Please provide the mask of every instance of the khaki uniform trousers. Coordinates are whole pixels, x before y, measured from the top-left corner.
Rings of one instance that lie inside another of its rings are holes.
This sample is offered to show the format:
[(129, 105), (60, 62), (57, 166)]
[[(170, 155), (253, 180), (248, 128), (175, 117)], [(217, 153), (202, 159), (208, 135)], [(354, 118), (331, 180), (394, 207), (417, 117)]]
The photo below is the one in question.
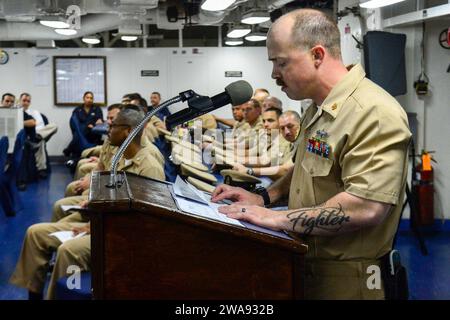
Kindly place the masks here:
[(83, 195), (88, 195), (89, 193), (89, 189), (84, 190), (82, 193), (77, 192), (75, 189), (76, 183), (78, 180), (77, 180), (68, 184), (65, 191), (64, 197), (69, 197)]
[(60, 199), (55, 202), (53, 206), (52, 218), (51, 221), (54, 222), (60, 221), (62, 219), (70, 215), (74, 212), (70, 210), (66, 212), (62, 210), (61, 206), (64, 205), (80, 205), (83, 201), (88, 200), (88, 195), (81, 195), (79, 196), (73, 196)]
[(83, 150), (81, 154), (81, 158), (88, 158), (92, 156), (95, 156), (99, 158), (102, 147), (101, 145), (93, 147)]
[(381, 300), (385, 299), (384, 288), (380, 272), (379, 277), (380, 288), (369, 289), (368, 283), (373, 273), (369, 271), (371, 266), (380, 266), (379, 260), (353, 261), (339, 261), (319, 260), (305, 259), (305, 299), (312, 300)]
[(89, 159), (82, 159), (77, 163), (76, 172), (75, 170), (74, 180), (78, 180), (83, 177), (87, 174), (89, 173), (97, 166), (98, 162), (99, 161), (91, 161), (90, 163)]
[(49, 267), (49, 262), (53, 254), (56, 250), (56, 258), (55, 263), (48, 287), (47, 299), (55, 299), (55, 290), (57, 280), (62, 277), (72, 275), (67, 273), (67, 268), (73, 265), (78, 266), (81, 271), (90, 271), (90, 235), (86, 235), (82, 237), (61, 243), (57, 238), (48, 234), (59, 231), (67, 231), (71, 230), (75, 227), (80, 227), (86, 225), (85, 223), (63, 221), (56, 223), (42, 223), (33, 225), (28, 228), (16, 268), (9, 281), (15, 285), (26, 288), (30, 291), (36, 293), (41, 293), (44, 288)]

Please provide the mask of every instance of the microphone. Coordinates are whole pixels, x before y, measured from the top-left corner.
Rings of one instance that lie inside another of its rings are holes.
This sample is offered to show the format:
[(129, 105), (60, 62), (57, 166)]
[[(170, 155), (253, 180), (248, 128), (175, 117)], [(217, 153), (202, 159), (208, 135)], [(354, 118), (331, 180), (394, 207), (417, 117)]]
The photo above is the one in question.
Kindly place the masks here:
[(253, 90), (251, 86), (247, 81), (239, 80), (228, 85), (225, 89), (225, 91), (212, 97), (202, 96), (195, 94), (190, 98), (188, 100), (188, 104), (189, 108), (182, 110), (171, 115), (166, 118), (166, 125), (169, 131), (176, 126), (214, 110), (231, 103), (233, 106), (242, 104), (250, 100), (253, 94)]

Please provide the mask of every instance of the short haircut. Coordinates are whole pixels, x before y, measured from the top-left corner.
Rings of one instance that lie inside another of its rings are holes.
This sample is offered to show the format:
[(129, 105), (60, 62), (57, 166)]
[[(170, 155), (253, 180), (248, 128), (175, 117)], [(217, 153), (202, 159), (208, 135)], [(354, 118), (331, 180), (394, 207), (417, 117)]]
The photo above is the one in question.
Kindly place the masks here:
[[(130, 126), (133, 129), (137, 127), (143, 119), (145, 115), (143, 111), (134, 110), (133, 108), (130, 108), (130, 105), (127, 105), (126, 108), (122, 109), (118, 114), (115, 121), (117, 121)], [(138, 133), (132, 141), (141, 143), (140, 142), (142, 135), (143, 131), (143, 127)]]
[(292, 110), (288, 110), (284, 112), (283, 112), (281, 116), (287, 116), (291, 115), (294, 116), (296, 123), (297, 121), (300, 125), (301, 118), (297, 111)]
[(161, 98), (161, 94), (160, 93), (155, 91), (156, 92), (152, 92), (151, 95), (154, 95), (152, 94), (158, 95), (159, 98)]
[(271, 107), (272, 108), (268, 108), (268, 109), (264, 111), (266, 112), (270, 112), (272, 111), (276, 113), (278, 119), (282, 113), (282, 111), (281, 110), (277, 108)]
[(311, 9), (301, 9), (290, 12), (289, 14), (293, 15), (294, 21), (292, 29), (292, 41), (294, 46), (308, 50), (317, 45), (321, 45), (326, 48), (332, 57), (337, 58), (341, 58), (340, 33), (336, 22), (328, 15), (320, 11)]
[(142, 96), (138, 93), (127, 93), (129, 94), (125, 94), (122, 98), (123, 99), (127, 99), (131, 100), (140, 99), (141, 97)]
[(24, 96), (32, 97), (31, 96), (29, 93), (24, 92), (20, 94), (20, 99)]
[(147, 100), (141, 97), (142, 98), (138, 99), (139, 103), (140, 106), (145, 109), (148, 109), (148, 105)]
[(282, 101), (276, 97), (274, 96), (269, 96), (264, 100), (269, 100), (273, 102), (276, 105), (273, 107), (280, 109), (281, 112), (282, 108)]
[(107, 107), (107, 111), (110, 111), (114, 109), (119, 109), (120, 111), (123, 107), (123, 105), (121, 104), (113, 104)]
[(253, 99), (253, 98), (248, 101), (252, 103), (253, 103), (254, 107), (257, 108), (261, 108), (261, 105), (259, 101), (255, 99)]
[(15, 97), (16, 96), (10, 93), (6, 93), (2, 95), (2, 102), (4, 100), (6, 96), (12, 96), (14, 99)]
[(269, 95), (269, 91), (267, 89), (263, 88), (257, 88), (256, 90), (255, 88), (254, 94), (256, 94), (258, 92), (263, 92)]
[(122, 110), (125, 109), (129, 109), (134, 110), (136, 111), (145, 113), (144, 109), (141, 106), (133, 104), (122, 104)]
[(86, 95), (91, 94), (94, 98), (94, 96), (93, 92), (89, 91), (85, 91), (87, 92), (84, 92), (83, 96), (83, 100), (86, 96)]

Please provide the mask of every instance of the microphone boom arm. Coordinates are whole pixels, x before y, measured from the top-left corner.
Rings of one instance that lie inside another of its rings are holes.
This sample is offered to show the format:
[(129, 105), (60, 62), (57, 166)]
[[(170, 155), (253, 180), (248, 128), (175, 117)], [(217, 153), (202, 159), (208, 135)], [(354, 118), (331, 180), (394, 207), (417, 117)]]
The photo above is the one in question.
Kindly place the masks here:
[(122, 144), (113, 158), (110, 170), (110, 178), (107, 187), (112, 188), (116, 188), (122, 185), (123, 181), (118, 181), (117, 176), (117, 170), (118, 164), (124, 152), (140, 130), (142, 130), (149, 119), (158, 112), (164, 108), (176, 103), (181, 102), (192, 99), (196, 95), (194, 91), (188, 90), (169, 100), (164, 102), (154, 109), (148, 112), (139, 124), (131, 131), (129, 135)]

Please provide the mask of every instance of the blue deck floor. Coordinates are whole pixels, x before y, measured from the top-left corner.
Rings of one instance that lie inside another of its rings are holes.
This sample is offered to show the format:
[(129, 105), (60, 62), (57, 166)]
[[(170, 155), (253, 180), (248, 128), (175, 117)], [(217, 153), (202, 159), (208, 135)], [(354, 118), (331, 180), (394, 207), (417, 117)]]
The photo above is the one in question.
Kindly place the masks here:
[[(0, 215), (0, 300), (21, 299), (27, 299), (27, 291), (8, 284), (8, 280), (15, 266), (20, 250), (24, 234), (28, 226), (32, 224), (50, 220), (52, 203), (62, 197), (66, 185), (71, 179), (68, 169), (61, 165), (52, 165), (53, 172), (47, 180), (42, 180), (38, 183), (30, 184), (25, 192), (21, 192), (23, 210), (14, 217), (9, 218)], [(450, 231), (429, 232), (425, 236), (426, 245), (429, 251), (429, 256), (422, 256), (419, 249), (417, 239), (407, 230), (403, 227), (399, 233), (396, 248), (400, 250), (404, 263), (408, 270), (411, 299), (450, 299)]]

